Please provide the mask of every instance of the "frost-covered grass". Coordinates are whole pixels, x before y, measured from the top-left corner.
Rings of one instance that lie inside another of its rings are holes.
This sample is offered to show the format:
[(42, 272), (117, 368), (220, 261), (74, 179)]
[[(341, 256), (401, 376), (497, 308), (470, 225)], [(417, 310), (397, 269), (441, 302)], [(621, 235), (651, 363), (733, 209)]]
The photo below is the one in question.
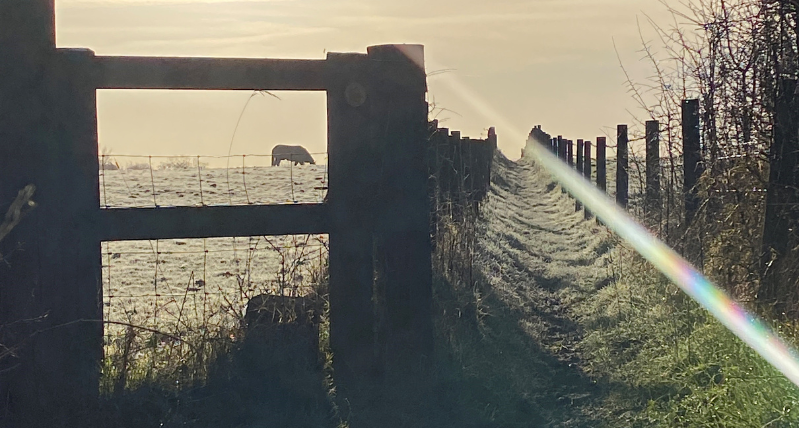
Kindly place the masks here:
[[(596, 291), (575, 310), (585, 331), (585, 337), (581, 344), (581, 352), (587, 356), (586, 370), (593, 378), (611, 385), (605, 407), (611, 412), (607, 426), (674, 427), (789, 427), (799, 423), (799, 390), (758, 355), (640, 258), (622, 246), (613, 251), (616, 281)], [(796, 342), (796, 326), (774, 325), (781, 333)]]

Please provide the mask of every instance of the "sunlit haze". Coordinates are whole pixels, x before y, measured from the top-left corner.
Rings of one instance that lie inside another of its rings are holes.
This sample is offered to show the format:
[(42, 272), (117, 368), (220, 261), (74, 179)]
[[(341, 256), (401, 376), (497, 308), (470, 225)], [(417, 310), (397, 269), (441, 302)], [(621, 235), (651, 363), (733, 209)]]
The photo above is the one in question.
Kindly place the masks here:
[[(326, 52), (364, 52), (369, 45), (393, 43), (424, 43), (429, 87), (428, 99), (436, 108), (432, 114), (446, 126), (473, 137), (484, 135), (489, 126), (496, 126), (501, 150), (510, 158), (517, 158), (525, 142), (503, 134), (503, 128), (511, 125), (524, 130), (541, 123), (548, 132), (589, 139), (611, 132), (618, 123), (631, 123), (635, 106), (626, 90), (614, 46), (634, 77), (645, 78), (649, 71), (640, 60), (639, 22), (647, 30), (646, 16), (662, 16), (665, 9), (658, 0), (504, 0), (496, 1), (414, 0), (394, 1), (304, 0), (196, 1), (185, 0), (57, 0), (57, 42), (59, 47), (87, 47), (102, 55), (142, 55), (296, 58), (323, 59)], [(251, 92), (101, 91), (98, 97), (100, 145), (116, 154), (171, 155), (226, 155), (236, 122)], [(324, 93), (276, 92), (277, 97), (258, 97), (250, 102), (235, 137), (232, 153), (268, 153), (274, 144), (302, 144), (313, 152), (324, 151), (326, 134)], [(470, 92), (490, 105), (481, 107), (469, 101)]]

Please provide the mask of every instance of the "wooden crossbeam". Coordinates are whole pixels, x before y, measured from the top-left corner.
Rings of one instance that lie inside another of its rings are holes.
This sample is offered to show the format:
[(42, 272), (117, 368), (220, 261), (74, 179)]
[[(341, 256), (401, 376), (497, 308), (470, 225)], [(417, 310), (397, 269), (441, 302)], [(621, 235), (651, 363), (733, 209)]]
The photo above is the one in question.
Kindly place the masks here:
[(98, 56), (96, 60), (98, 75), (98, 89), (172, 89), (195, 90), (294, 90), (317, 91), (325, 90), (324, 78), (325, 60), (266, 59), (212, 58), (148, 57), (124, 56)]
[(327, 209), (326, 204), (294, 204), (290, 205), (270, 205), (193, 207), (137, 208), (113, 208), (100, 210), (99, 228), (102, 241), (192, 238), (231, 237), (301, 234), (321, 234), (329, 232)]

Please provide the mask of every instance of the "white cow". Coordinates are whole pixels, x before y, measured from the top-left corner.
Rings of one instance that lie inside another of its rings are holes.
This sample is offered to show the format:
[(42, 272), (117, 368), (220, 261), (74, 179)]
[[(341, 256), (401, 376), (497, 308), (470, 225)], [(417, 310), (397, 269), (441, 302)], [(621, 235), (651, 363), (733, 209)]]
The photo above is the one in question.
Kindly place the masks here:
[(315, 161), (308, 151), (303, 146), (283, 145), (276, 145), (272, 150), (272, 166), (278, 166), (282, 160), (288, 160), (292, 162), (296, 165), (298, 164), (303, 165), (306, 163), (315, 164)]

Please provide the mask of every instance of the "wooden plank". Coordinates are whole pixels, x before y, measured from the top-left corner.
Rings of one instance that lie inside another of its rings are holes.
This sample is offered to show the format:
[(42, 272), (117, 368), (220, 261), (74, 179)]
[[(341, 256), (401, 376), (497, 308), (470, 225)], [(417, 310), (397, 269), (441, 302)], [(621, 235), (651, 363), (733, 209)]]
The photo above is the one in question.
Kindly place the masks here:
[(139, 57), (131, 56), (102, 56), (95, 59), (98, 70), (98, 89), (173, 89), (196, 90), (325, 90), (324, 77), (327, 62), (322, 60), (266, 59), (220, 58)]
[(301, 234), (323, 234), (329, 232), (327, 206), (323, 204), (294, 204), (290, 205), (264, 205), (240, 206), (132, 208), (128, 209), (118, 208), (100, 210), (98, 223), (101, 231), (101, 240), (108, 241), (159, 239), (259, 236)]

